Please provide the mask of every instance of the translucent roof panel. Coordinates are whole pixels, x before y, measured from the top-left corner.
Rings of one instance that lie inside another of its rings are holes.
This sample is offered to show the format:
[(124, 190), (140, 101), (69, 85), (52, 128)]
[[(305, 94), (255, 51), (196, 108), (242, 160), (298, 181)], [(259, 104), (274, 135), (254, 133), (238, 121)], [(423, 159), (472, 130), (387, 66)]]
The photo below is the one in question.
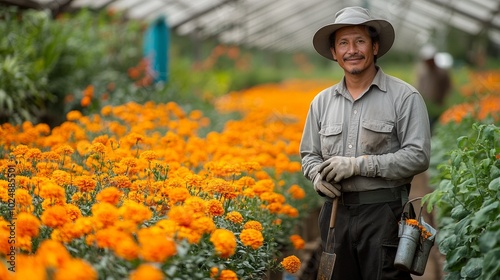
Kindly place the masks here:
[[(225, 43), (243, 45), (260, 48), (290, 51), (313, 51), (312, 38), (317, 29), (332, 22), (337, 11), (348, 6), (362, 6), (370, 9), (375, 17), (387, 19), (393, 24), (396, 31), (396, 39), (393, 48), (408, 51), (413, 51), (426, 41), (432, 39), (434, 32), (451, 27), (456, 28), (472, 35), (483, 33), (488, 35), (492, 41), (498, 44), (500, 28), (500, 0), (494, 0), (325, 0), (191, 0), (73, 0), (68, 8), (112, 9), (122, 11), (126, 17), (148, 21), (163, 17), (174, 32), (183, 35), (195, 34), (200, 38), (215, 38)], [(18, 1), (20, 6), (27, 3), (38, 3), (29, 8), (59, 7), (60, 0), (33, 0), (31, 1)]]

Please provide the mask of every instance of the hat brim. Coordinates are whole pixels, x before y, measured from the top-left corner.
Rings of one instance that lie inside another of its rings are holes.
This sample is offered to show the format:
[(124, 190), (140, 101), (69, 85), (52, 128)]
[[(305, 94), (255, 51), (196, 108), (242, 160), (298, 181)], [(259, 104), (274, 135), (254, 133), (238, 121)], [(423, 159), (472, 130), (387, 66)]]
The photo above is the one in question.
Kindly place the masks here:
[(392, 46), (394, 42), (395, 36), (395, 32), (393, 27), (388, 21), (379, 19), (381, 20), (372, 20), (360, 23), (348, 23), (330, 24), (322, 27), (314, 34), (313, 39), (313, 45), (315, 49), (319, 54), (328, 59), (333, 60), (334, 59), (330, 50), (330, 44), (329, 39), (330, 35), (339, 29), (344, 27), (360, 25), (364, 25), (372, 27), (378, 32), (380, 40), (379, 43), (379, 48), (378, 52), (377, 57), (380, 57), (387, 53)]

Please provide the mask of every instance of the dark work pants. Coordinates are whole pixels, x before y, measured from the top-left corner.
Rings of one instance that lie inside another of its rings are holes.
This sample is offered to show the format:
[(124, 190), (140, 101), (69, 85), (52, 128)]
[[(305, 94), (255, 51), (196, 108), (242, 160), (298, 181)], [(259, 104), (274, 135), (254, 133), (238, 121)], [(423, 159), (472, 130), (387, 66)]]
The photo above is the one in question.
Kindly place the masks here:
[[(400, 220), (403, 207), (400, 201), (384, 203), (346, 206), (339, 202), (337, 213), (335, 229), (335, 243), (334, 247), (336, 256), (333, 279), (338, 280), (386, 280), (395, 279), (399, 280), (412, 279), (410, 273), (399, 270), (393, 266), (399, 240), (398, 235), (398, 221)], [(319, 216), (319, 222), (323, 247), (325, 248), (332, 205), (331, 201), (325, 201)]]

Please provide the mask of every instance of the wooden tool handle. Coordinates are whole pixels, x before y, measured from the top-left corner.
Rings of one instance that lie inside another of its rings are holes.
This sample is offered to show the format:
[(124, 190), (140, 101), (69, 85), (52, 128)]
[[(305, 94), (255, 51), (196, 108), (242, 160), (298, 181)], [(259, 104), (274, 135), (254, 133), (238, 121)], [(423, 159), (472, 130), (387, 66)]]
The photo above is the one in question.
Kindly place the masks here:
[(330, 229), (335, 227), (336, 217), (337, 210), (338, 206), (338, 197), (335, 197), (333, 200), (332, 204), (332, 208), (330, 220)]

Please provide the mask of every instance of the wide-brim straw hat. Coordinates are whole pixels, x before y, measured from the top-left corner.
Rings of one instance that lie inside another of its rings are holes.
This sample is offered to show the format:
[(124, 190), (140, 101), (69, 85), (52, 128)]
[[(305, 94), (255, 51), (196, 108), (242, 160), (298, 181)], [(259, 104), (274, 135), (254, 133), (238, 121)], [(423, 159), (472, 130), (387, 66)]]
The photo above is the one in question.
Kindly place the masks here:
[(313, 38), (313, 46), (318, 53), (327, 59), (334, 60), (330, 48), (331, 47), (329, 39), (330, 35), (339, 29), (348, 26), (363, 25), (373, 27), (377, 32), (380, 39), (377, 57), (383, 56), (393, 45), (395, 37), (395, 32), (393, 26), (387, 21), (383, 19), (376, 19), (372, 17), (367, 9), (360, 7), (348, 7), (341, 10), (336, 13), (334, 23), (321, 27), (315, 34)]

